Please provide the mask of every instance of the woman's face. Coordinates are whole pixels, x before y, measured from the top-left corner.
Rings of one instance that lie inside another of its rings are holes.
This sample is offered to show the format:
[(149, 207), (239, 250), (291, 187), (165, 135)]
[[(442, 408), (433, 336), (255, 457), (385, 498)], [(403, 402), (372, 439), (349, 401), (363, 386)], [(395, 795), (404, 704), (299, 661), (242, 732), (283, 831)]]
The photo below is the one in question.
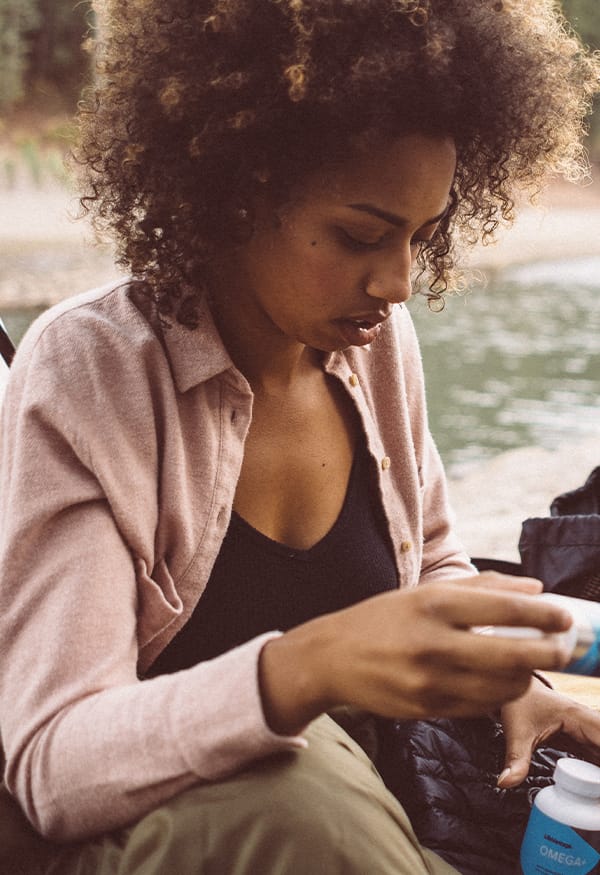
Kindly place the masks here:
[(265, 204), (258, 204), (254, 234), (250, 241), (233, 250), (215, 292), (218, 313), (220, 293), (226, 294), (233, 304), (225, 309), (229, 331), (241, 331), (265, 341), (285, 341), (327, 351), (371, 343), (396, 303), (407, 301), (411, 294), (411, 274), (420, 245), (433, 236), (448, 204), (456, 163), (454, 142), (413, 134), (394, 140), (363, 146), (344, 162), (317, 171), (292, 193), (291, 202), (275, 213)]

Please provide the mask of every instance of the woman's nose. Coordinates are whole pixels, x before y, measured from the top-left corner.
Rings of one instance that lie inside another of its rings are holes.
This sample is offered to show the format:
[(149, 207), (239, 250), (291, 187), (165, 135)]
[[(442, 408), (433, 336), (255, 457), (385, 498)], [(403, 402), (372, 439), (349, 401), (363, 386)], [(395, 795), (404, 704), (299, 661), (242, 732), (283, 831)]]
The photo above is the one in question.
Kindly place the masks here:
[(367, 294), (371, 297), (384, 300), (390, 303), (402, 303), (410, 299), (412, 292), (411, 276), (413, 263), (410, 251), (397, 256), (386, 264), (380, 265), (378, 269), (373, 271), (367, 282), (366, 287)]

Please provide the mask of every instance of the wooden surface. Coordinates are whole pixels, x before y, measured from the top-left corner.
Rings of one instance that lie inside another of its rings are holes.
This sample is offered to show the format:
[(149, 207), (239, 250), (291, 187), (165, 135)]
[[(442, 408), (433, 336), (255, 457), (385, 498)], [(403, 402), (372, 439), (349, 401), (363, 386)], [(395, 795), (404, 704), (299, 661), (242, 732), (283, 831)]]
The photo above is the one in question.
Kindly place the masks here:
[(555, 689), (570, 696), (577, 701), (590, 707), (600, 711), (600, 678), (594, 678), (563, 673), (557, 673), (545, 672), (544, 674), (552, 684)]

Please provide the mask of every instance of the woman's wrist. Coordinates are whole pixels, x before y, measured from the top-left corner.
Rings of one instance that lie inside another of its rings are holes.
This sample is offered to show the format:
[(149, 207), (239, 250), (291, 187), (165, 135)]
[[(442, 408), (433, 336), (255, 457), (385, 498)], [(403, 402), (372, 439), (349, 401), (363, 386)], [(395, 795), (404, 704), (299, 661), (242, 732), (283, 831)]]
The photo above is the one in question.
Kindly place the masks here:
[(335, 704), (326, 695), (322, 667), (326, 662), (323, 652), (326, 635), (322, 618), (302, 625), (266, 643), (261, 652), (258, 667), (259, 683), (265, 720), (271, 731), (281, 735), (294, 735), (299, 733), (314, 719)]

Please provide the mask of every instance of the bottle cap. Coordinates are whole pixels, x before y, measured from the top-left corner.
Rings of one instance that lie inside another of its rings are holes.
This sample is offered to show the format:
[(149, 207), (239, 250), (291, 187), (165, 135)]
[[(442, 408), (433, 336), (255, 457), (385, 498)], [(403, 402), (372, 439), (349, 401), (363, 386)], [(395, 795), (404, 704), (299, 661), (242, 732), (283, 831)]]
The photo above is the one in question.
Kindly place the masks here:
[(558, 760), (554, 773), (554, 780), (557, 785), (575, 794), (593, 798), (600, 798), (600, 768), (590, 763), (572, 758), (565, 757)]

